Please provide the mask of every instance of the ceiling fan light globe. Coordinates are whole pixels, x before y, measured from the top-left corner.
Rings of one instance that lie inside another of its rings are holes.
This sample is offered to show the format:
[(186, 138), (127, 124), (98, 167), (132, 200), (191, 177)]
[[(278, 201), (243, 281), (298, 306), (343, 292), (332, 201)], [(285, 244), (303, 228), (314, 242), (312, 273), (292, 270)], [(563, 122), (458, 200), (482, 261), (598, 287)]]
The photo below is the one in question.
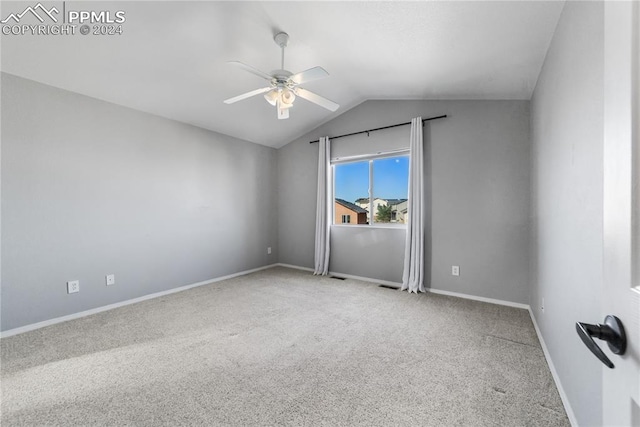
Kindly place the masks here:
[(282, 91), (281, 98), (281, 104), (282, 108), (289, 108), (292, 106), (295, 99), (296, 98), (294, 92), (288, 89), (286, 89)]
[(276, 103), (278, 99), (279, 93), (278, 91), (274, 89), (264, 95), (264, 97), (271, 105), (276, 106)]

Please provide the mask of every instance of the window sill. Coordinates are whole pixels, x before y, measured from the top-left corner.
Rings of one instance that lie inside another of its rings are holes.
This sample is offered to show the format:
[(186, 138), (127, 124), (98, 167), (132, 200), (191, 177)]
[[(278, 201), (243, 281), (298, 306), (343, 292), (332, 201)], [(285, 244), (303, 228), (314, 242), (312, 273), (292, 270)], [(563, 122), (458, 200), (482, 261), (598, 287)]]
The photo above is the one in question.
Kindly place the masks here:
[(407, 226), (406, 224), (395, 224), (391, 223), (389, 224), (379, 223), (374, 225), (366, 224), (331, 224), (331, 227), (343, 228), (364, 229), (397, 229), (406, 230)]

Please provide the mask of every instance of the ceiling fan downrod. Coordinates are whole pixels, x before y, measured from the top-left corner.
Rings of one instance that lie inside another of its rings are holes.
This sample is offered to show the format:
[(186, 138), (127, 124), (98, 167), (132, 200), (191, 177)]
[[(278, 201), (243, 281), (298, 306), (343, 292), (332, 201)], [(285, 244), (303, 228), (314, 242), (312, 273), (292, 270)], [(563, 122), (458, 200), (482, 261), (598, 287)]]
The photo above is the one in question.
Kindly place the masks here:
[(281, 50), (281, 69), (284, 70), (284, 60), (285, 48), (287, 47), (289, 39), (289, 35), (287, 33), (283, 32), (279, 32), (274, 36), (274, 40), (277, 45), (280, 46)]

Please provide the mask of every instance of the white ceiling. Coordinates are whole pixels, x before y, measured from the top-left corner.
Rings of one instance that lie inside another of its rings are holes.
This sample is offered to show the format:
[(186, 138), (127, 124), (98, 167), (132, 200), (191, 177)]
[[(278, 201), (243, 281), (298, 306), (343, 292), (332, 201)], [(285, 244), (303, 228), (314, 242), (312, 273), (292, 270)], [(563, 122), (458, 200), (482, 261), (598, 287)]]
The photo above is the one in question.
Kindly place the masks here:
[[(195, 125), (268, 146), (280, 147), (367, 99), (529, 99), (531, 95), (563, 5), (560, 1), (517, 1), (343, 2), (67, 2), (66, 10), (125, 10), (126, 16), (122, 36), (2, 36), (2, 71), (111, 102)], [(285, 59), (285, 67), (294, 73), (320, 64), (331, 74), (329, 78), (308, 83), (304, 87), (339, 103), (341, 107), (335, 114), (301, 99), (296, 100), (289, 120), (277, 120), (275, 109), (259, 96), (230, 105), (221, 103), (225, 99), (266, 85), (264, 80), (225, 63), (232, 60), (244, 62), (267, 72), (279, 68), (280, 50), (271, 37), (279, 31), (286, 31), (291, 37)], [(26, 4), (2, 2), (2, 16), (23, 10)]]

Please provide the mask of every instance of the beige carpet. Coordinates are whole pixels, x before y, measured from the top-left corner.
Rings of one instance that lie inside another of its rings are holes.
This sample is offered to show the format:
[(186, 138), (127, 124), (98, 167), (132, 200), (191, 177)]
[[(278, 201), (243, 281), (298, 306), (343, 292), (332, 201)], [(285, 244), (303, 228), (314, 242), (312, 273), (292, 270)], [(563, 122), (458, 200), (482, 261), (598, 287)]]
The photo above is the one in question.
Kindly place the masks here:
[(369, 425), (565, 426), (569, 424), (527, 311), (433, 294), (418, 295), (381, 288), (371, 283), (315, 277), (309, 273), (282, 268), (275, 268), (71, 321), (1, 340), (2, 425), (327, 425), (336, 426)]

